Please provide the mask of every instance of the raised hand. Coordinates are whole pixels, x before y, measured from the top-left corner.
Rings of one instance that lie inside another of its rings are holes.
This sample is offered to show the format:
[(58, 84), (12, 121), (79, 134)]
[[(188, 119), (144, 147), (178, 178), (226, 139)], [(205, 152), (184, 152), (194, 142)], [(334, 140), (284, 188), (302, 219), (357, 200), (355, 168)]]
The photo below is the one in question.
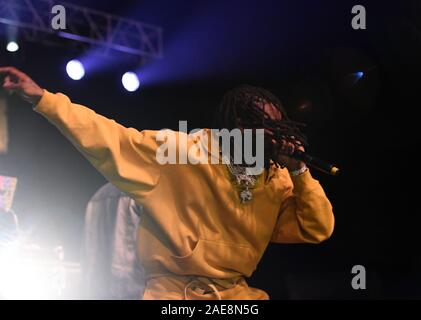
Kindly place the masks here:
[(7, 92), (11, 93), (16, 93), (23, 99), (33, 105), (37, 104), (40, 100), (44, 93), (44, 90), (33, 81), (29, 76), (13, 67), (0, 67), (0, 79), (5, 78), (2, 82), (2, 86)]
[(301, 169), (305, 164), (301, 161), (290, 157), (295, 151), (297, 149), (301, 151), (306, 151), (302, 145), (297, 147), (294, 143), (283, 140), (279, 143), (275, 140), (271, 140), (274, 145), (274, 151), (277, 156), (278, 163), (282, 164), (287, 167), (288, 171), (295, 171)]

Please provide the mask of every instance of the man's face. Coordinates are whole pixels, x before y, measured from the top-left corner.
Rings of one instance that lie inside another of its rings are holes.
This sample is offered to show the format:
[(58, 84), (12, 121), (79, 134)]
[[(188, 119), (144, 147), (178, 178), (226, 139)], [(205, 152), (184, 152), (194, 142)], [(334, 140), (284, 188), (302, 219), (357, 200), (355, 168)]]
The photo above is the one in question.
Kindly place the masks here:
[[(265, 120), (280, 121), (282, 120), (282, 114), (278, 108), (274, 105), (268, 102), (262, 101), (256, 101), (255, 106), (264, 112), (263, 116)], [(264, 137), (265, 148), (270, 154), (272, 151), (275, 136), (275, 132), (269, 128), (265, 127), (266, 128), (252, 128), (255, 129), (264, 129), (264, 133), (265, 139)], [(246, 128), (242, 123), (241, 119), (240, 117), (238, 122), (241, 130)], [(254, 147), (254, 142), (253, 145)]]
[[(265, 119), (270, 120), (276, 121), (280, 121), (282, 119), (282, 115), (278, 108), (276, 108), (273, 104), (265, 102), (256, 105), (262, 110), (263, 110)], [(275, 133), (274, 131), (267, 128), (264, 128), (265, 137), (264, 142), (265, 140), (265, 146), (266, 150), (272, 150), (274, 141)], [(270, 154), (273, 151), (269, 151)]]
[[(256, 103), (256, 106), (264, 112), (264, 116), (265, 120), (268, 120), (279, 121), (282, 119), (282, 115), (278, 108), (272, 104), (267, 102), (262, 102), (260, 101)], [(264, 128), (265, 132), (265, 136), (266, 135), (270, 137), (272, 137), (276, 134), (273, 131), (267, 128)]]
[[(278, 121), (282, 120), (282, 114), (277, 107), (270, 103), (262, 101), (257, 101), (255, 104), (257, 108), (258, 108), (264, 112), (264, 118), (269, 120)], [(265, 128), (265, 133), (273, 135), (273, 133), (269, 129)], [(241, 118), (237, 119), (239, 120), (240, 129), (244, 129), (244, 128), (242, 124)]]
[(267, 119), (275, 121), (279, 121), (282, 119), (282, 115), (278, 108), (272, 104), (271, 103), (263, 102), (259, 102), (255, 105), (264, 112), (265, 119)]

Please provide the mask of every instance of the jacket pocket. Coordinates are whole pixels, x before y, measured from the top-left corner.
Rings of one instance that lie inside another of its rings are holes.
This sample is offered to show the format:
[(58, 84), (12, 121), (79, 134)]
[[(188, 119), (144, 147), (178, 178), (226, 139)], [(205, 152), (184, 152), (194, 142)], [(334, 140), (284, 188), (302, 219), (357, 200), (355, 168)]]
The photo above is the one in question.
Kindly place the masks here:
[(187, 275), (195, 275), (218, 278), (228, 278), (241, 275), (249, 277), (255, 269), (258, 261), (250, 247), (233, 243), (199, 239), (191, 253), (184, 256), (180, 256), (170, 255), (168, 262), (167, 268), (176, 274)]

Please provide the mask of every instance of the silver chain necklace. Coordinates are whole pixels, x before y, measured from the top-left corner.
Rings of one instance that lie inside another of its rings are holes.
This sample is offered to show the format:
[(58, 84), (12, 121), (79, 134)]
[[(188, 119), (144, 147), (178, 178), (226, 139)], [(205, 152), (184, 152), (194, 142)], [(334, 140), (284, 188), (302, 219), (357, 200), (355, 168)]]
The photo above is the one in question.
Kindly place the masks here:
[(227, 165), (227, 167), (241, 189), (240, 195), (239, 195), (242, 203), (252, 200), (253, 195), (250, 189), (254, 187), (257, 181), (257, 177), (253, 175), (247, 175), (247, 168), (239, 165), (231, 164), (231, 160)]

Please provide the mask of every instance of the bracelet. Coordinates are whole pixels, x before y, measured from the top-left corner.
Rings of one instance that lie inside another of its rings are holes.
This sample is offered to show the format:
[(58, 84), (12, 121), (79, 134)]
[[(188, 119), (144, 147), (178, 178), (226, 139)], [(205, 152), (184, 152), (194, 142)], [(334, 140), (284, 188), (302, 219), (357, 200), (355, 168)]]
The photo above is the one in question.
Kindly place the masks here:
[(304, 173), (308, 170), (308, 167), (304, 165), (301, 169), (296, 170), (289, 172), (291, 176), (298, 176)]

